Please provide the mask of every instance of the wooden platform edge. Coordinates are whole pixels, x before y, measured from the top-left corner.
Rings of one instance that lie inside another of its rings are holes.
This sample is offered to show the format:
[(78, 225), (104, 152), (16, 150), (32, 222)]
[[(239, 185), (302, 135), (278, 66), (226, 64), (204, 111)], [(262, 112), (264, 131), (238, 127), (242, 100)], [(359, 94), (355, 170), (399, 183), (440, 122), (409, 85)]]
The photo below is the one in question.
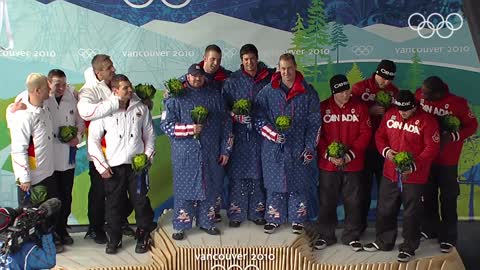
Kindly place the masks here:
[(266, 270), (276, 270), (280, 269), (293, 270), (466, 270), (456, 249), (449, 253), (433, 257), (415, 259), (407, 263), (392, 262), (384, 263), (364, 263), (343, 265), (333, 264), (324, 264), (316, 262), (311, 245), (311, 235), (305, 234), (300, 235), (290, 246), (276, 246), (224, 247), (178, 247), (170, 236), (163, 228), (159, 227), (152, 234), (154, 245), (151, 250), (152, 262), (144, 265), (89, 268), (93, 270), (180, 270), (186, 269), (193, 270), (221, 270), (225, 269)]

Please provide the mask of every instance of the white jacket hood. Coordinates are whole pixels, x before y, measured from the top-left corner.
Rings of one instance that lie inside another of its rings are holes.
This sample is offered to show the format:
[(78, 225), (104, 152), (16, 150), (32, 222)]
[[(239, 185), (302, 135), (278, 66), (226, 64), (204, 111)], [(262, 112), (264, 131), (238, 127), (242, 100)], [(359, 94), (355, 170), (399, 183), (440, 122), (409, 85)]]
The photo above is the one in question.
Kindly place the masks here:
[(85, 85), (86, 84), (91, 84), (98, 83), (99, 81), (96, 76), (93, 70), (93, 67), (88, 67), (84, 72)]

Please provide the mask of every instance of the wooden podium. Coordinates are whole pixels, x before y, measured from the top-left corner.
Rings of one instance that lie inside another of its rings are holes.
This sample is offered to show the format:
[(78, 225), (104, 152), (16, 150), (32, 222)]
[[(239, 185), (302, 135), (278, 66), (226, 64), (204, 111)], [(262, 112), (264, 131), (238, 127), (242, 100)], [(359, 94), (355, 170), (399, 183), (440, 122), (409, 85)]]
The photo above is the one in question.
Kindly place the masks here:
[[(176, 241), (171, 238), (172, 232), (172, 211), (165, 211), (159, 220), (157, 229), (153, 234), (154, 246), (151, 251), (152, 261), (146, 265), (126, 266), (95, 269), (116, 269), (131, 270), (135, 269), (150, 270), (158, 269), (165, 270), (306, 270), (398, 270), (402, 269), (429, 270), (465, 270), (464, 265), (456, 249), (447, 254), (440, 253), (438, 243), (432, 240), (422, 242), (415, 257), (409, 263), (399, 263), (396, 259), (398, 252), (397, 248), (390, 252), (354, 252), (349, 246), (338, 244), (332, 245), (321, 251), (313, 250), (312, 245), (315, 233), (309, 230), (301, 235), (296, 235), (291, 232), (290, 226), (284, 225), (277, 229), (274, 234), (265, 234), (262, 226), (258, 226), (251, 222), (243, 222), (239, 228), (229, 228), (225, 213), (223, 213), (223, 222), (217, 224), (222, 234), (218, 236), (211, 236), (196, 228), (186, 232), (184, 241)], [(365, 243), (372, 241), (374, 237), (374, 229), (369, 229), (361, 240)]]

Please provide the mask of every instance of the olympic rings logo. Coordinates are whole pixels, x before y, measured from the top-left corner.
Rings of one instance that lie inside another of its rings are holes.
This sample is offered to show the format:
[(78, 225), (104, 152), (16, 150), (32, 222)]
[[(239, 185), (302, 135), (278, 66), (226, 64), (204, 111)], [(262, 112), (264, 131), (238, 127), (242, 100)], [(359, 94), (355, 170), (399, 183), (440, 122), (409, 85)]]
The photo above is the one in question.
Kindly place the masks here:
[(224, 54), (226, 58), (230, 58), (237, 54), (237, 49), (235, 48), (224, 48), (223, 51), (223, 56)]
[[(153, 3), (154, 0), (146, 0), (148, 1), (142, 4), (135, 4), (133, 3), (129, 0), (124, 0), (124, 2), (128, 5), (133, 8), (140, 9), (148, 7), (149, 5)], [(172, 4), (170, 3), (166, 0), (161, 0), (163, 4), (167, 6), (168, 7), (175, 9), (179, 9), (184, 7), (188, 5), (191, 1), (192, 0), (186, 0), (181, 4)]]
[(358, 56), (365, 56), (370, 55), (373, 51), (374, 47), (370, 45), (354, 45), (356, 46), (352, 46), (351, 49), (354, 54)]
[(217, 265), (212, 266), (211, 270), (259, 270), (261, 269), (257, 266), (252, 264), (245, 266), (247, 267), (242, 268), (242, 266), (236, 264), (232, 265), (231, 265), (227, 267), (217, 264)]
[[(412, 30), (417, 31), (418, 35), (424, 39), (428, 39), (432, 37), (435, 33), (441, 38), (446, 39), (451, 37), (455, 31), (459, 30), (463, 25), (463, 17), (458, 13), (450, 13), (445, 19), (440, 13), (434, 13), (430, 14), (426, 19), (424, 15), (417, 12), (410, 15), (408, 19), (408, 25)], [(460, 25), (458, 27), (454, 27), (453, 23), (449, 21), (453, 17), (458, 17), (460, 21)], [(416, 26), (412, 25), (412, 19), (416, 16), (420, 17), (423, 20)], [(451, 32), (446, 35), (441, 34), (440, 30), (445, 27)], [(437, 18), (441, 21), (435, 26), (431, 19), (433, 18)], [(431, 34), (423, 34), (422, 30), (426, 28), (431, 30)]]
[(77, 53), (78, 53), (78, 55), (84, 58), (90, 59), (94, 56), (99, 53), (99, 50), (97, 49), (89, 49), (91, 48), (84, 49), (80, 48)]

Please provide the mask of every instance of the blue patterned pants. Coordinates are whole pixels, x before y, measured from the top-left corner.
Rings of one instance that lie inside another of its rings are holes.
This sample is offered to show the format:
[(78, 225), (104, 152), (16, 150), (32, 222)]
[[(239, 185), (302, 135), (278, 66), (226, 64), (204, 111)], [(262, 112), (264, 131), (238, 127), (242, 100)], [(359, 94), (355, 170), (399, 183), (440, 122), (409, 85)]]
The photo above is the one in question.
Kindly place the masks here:
[(306, 196), (304, 192), (288, 192), (284, 193), (274, 192), (267, 191), (267, 206), (265, 214), (265, 218), (268, 223), (272, 223), (281, 224), (289, 222), (290, 223), (302, 223), (306, 220), (307, 214)]
[(250, 220), (264, 219), (265, 207), (265, 193), (263, 188), (261, 179), (231, 179), (229, 192), (230, 204), (228, 210), (228, 216), (231, 221), (244, 222), (247, 218)]
[(205, 200), (190, 200), (174, 199), (174, 205), (173, 226), (174, 230), (179, 231), (183, 231), (191, 229), (193, 224), (193, 218), (195, 218), (197, 227), (201, 227), (207, 229), (211, 229), (214, 225), (215, 209), (215, 198), (211, 196)]

